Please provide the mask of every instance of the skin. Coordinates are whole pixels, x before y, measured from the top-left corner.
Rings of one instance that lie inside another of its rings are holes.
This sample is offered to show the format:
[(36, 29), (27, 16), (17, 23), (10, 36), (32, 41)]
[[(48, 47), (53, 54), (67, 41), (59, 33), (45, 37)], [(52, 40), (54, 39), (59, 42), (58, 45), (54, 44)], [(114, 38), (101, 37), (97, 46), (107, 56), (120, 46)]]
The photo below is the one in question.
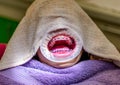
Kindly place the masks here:
[(81, 52), (77, 57), (72, 60), (65, 62), (59, 63), (50, 61), (43, 56), (40, 50), (41, 49), (38, 49), (37, 54), (39, 58), (39, 59), (41, 62), (49, 65), (57, 68), (64, 68), (72, 66), (78, 62), (79, 61), (82, 54), (82, 50)]

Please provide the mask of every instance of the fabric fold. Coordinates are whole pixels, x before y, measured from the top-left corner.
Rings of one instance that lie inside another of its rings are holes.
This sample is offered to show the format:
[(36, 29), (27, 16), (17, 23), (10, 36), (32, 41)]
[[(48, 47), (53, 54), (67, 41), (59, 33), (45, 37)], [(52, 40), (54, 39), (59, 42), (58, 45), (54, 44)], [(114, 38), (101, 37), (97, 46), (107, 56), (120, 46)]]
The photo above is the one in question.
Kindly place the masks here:
[(109, 41), (95, 24), (89, 17), (74, 0), (35, 0), (31, 6), (28, 9), (24, 17), (21, 21), (13, 35), (8, 44), (4, 54), (1, 60), (0, 61), (0, 70), (4, 69), (21, 65), (29, 61), (36, 53), (40, 45), (41, 41), (42, 38), (47, 34), (49, 30), (59, 28), (69, 28), (74, 30), (82, 37), (83, 43), (83, 47), (85, 51), (96, 56), (100, 56), (99, 57), (113, 60), (115, 62), (120, 62), (120, 54), (117, 50), (115, 46)]
[[(116, 83), (115, 81), (116, 80), (119, 85), (120, 83), (118, 79), (117, 81), (116, 76), (119, 79), (118, 75), (110, 78), (111, 80), (113, 79), (113, 81), (109, 81), (109, 79), (105, 76), (103, 75), (110, 75), (105, 72), (109, 72), (111, 74), (115, 72), (118, 74), (120, 72), (117, 67), (114, 64), (102, 61), (94, 60), (89, 60), (80, 62), (77, 64), (71, 67), (63, 69), (60, 69), (54, 68), (48, 65), (42, 63), (36, 60), (32, 60), (27, 63), (21, 66), (17, 66), (17, 67), (6, 70), (0, 71), (0, 84), (4, 84), (21, 85), (70, 85), (74, 84), (79, 85), (87, 85), (92, 84), (90, 85), (95, 85), (95, 82), (99, 85), (99, 83), (103, 83), (102, 85), (107, 84)], [(98, 76), (101, 74), (102, 78)], [(117, 69), (118, 71), (116, 72), (115, 69)], [(107, 80), (105, 81), (105, 83), (103, 79)], [(7, 82), (4, 80), (7, 79)], [(101, 82), (98, 83), (98, 81), (99, 81)], [(114, 80), (114, 77), (116, 79)], [(113, 85), (115, 84), (111, 84)], [(108, 79), (105, 79), (106, 78)]]

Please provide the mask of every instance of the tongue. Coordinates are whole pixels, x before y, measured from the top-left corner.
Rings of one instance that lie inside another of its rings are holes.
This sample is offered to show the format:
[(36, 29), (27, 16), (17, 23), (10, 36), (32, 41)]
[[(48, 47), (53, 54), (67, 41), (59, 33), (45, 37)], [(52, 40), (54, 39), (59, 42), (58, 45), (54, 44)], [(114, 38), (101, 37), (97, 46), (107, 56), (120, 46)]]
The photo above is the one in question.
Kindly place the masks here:
[(64, 58), (68, 57), (71, 53), (71, 51), (67, 46), (61, 45), (62, 46), (57, 46), (53, 48), (55, 49), (52, 49), (52, 54), (53, 52), (54, 57), (59, 58)]

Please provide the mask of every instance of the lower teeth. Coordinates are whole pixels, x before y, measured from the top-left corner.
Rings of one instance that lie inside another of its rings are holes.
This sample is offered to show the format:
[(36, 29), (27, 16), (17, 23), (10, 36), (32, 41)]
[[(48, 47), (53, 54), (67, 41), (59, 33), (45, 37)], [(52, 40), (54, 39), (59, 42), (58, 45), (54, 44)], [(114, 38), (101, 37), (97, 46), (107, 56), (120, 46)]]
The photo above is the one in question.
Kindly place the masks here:
[(65, 48), (57, 48), (51, 51), (54, 53), (65, 53), (70, 51), (71, 50), (67, 47), (63, 47)]

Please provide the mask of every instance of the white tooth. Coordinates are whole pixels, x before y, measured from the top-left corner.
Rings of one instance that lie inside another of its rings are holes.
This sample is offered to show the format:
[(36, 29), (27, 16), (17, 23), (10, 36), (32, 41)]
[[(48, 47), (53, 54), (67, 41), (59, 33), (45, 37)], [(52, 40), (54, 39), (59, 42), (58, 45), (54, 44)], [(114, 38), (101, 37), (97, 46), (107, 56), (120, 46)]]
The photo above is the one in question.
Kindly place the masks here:
[(72, 41), (70, 40), (68, 40), (69, 43), (67, 44), (71, 45), (72, 43)]
[(51, 51), (54, 53), (55, 53), (55, 50)]
[(58, 40), (64, 40), (64, 36), (59, 36), (55, 38), (56, 42)]
[(55, 41), (53, 41), (50, 43), (50, 47), (53, 47), (55, 43)]
[(53, 38), (52, 41), (55, 41), (57, 39)]
[(67, 41), (70, 46), (72, 43), (71, 39), (69, 38), (64, 39)]
[(60, 51), (56, 50), (55, 53), (59, 52)]

